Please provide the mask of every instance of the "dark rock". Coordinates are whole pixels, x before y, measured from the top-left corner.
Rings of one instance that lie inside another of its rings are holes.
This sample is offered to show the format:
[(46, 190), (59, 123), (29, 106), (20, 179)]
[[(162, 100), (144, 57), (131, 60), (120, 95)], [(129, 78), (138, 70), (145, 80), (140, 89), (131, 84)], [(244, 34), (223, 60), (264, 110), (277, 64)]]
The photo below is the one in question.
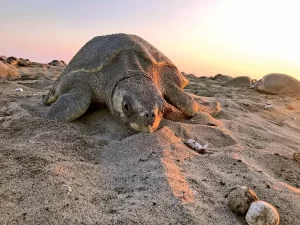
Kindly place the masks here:
[(66, 66), (66, 63), (64, 61), (56, 60), (51, 61), (53, 62), (48, 63), (49, 65), (56, 66)]
[(17, 65), (18, 61), (18, 58), (11, 56), (12, 57), (8, 57), (6, 60), (7, 63), (11, 65)]
[(217, 74), (217, 76), (216, 74), (213, 78), (212, 76), (212, 80), (224, 81), (228, 81), (233, 79), (234, 78), (228, 75)]
[(7, 57), (5, 56), (0, 56), (0, 61), (6, 61)]
[(238, 76), (240, 77), (236, 77), (230, 80), (224, 84), (225, 86), (238, 87), (250, 87), (251, 83), (251, 78), (247, 76)]

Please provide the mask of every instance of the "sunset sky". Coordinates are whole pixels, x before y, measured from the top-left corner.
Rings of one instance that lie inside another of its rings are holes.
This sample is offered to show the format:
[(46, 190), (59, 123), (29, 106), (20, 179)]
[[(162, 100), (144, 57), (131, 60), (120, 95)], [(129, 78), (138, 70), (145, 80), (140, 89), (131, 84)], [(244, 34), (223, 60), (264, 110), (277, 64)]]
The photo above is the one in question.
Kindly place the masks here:
[(140, 36), (155, 46), (174, 62), (180, 70), (200, 76), (212, 76), (220, 73), (235, 76), (249, 76), (253, 78), (260, 78), (266, 74), (273, 72), (284, 73), (295, 77), (300, 80), (300, 1), (294, 0), (166, 0), (95, 0), (85, 1), (81, 0), (47, 1), (25, 0), (0, 1), (0, 55), (28, 58), (33, 61), (42, 62), (48, 62), (54, 59), (60, 59), (68, 62), (85, 43), (95, 36), (117, 33), (128, 33)]

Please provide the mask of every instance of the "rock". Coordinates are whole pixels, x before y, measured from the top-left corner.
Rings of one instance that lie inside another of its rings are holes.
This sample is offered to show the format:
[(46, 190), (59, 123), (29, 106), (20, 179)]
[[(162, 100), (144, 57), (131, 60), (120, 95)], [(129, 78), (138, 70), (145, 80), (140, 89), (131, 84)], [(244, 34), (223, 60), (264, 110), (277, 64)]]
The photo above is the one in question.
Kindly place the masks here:
[(18, 58), (11, 56), (12, 57), (8, 57), (6, 60), (7, 63), (14, 66), (18, 66), (25, 67), (30, 65), (31, 63), (29, 59)]
[(11, 56), (12, 57), (8, 57), (6, 60), (7, 63), (11, 65), (17, 65), (18, 61), (18, 58)]
[(0, 61), (6, 61), (7, 57), (5, 56), (0, 56)]
[(13, 66), (10, 65), (5, 63), (6, 62), (0, 62), (0, 78), (6, 79), (9, 80), (15, 80), (19, 78), (19, 73), (15, 70)]
[(238, 76), (240, 77), (236, 77), (232, 79), (224, 84), (225, 86), (238, 87), (250, 87), (251, 83), (251, 78), (247, 76)]
[(31, 64), (31, 61), (28, 59), (23, 60), (28, 64)]
[(16, 65), (19, 66), (24, 67), (28, 66), (28, 64), (22, 60), (18, 60)]
[(248, 187), (244, 186), (239, 186), (230, 190), (229, 194), (228, 195), (228, 205), (231, 210), (232, 211), (240, 215), (242, 215), (246, 214), (249, 208), (251, 203), (257, 200), (258, 200), (258, 198), (254, 191)]
[(66, 66), (66, 63), (64, 61), (56, 60), (51, 61), (53, 62), (48, 63), (49, 65), (56, 66)]
[(233, 77), (226, 75), (219, 74), (215, 75), (213, 78), (212, 76), (212, 80), (225, 81), (223, 82), (228, 81), (233, 79)]
[(201, 76), (197, 78), (200, 80), (212, 79), (210, 77), (206, 76)]
[(246, 220), (249, 225), (278, 225), (280, 221), (280, 218), (278, 213), (275, 207), (274, 207), (270, 204), (264, 201), (256, 201), (251, 204), (251, 205), (246, 215)]
[(254, 83), (252, 87), (253, 88), (259, 91), (262, 91), (274, 94), (299, 94), (300, 92), (300, 81), (288, 75), (284, 74), (275, 73), (271, 73), (271, 74), (266, 75), (260, 80)]
[(45, 69), (50, 67), (49, 64), (44, 64), (36, 62), (31, 62), (31, 66), (35, 67), (44, 68), (45, 68)]
[(18, 66), (27, 67), (25, 66), (30, 66), (31, 62), (29, 59), (27, 59), (19, 58), (18, 62), (17, 63)]
[(294, 153), (293, 155), (293, 159), (298, 162), (300, 163), (300, 153)]
[(183, 72), (181, 72), (182, 75), (186, 77), (187, 73)]
[(189, 78), (199, 78), (194, 74), (186, 74), (186, 77)]

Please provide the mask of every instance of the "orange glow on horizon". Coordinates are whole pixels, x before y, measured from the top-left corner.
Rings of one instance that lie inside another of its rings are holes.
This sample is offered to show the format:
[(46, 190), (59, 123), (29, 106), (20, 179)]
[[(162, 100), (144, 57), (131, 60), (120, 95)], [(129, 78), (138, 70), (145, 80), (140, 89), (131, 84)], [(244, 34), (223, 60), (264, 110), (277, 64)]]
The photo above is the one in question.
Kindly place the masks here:
[[(88, 15), (86, 11), (78, 10), (77, 14), (78, 18), (70, 18), (67, 14), (71, 12), (63, 8), (60, 16), (43, 14), (38, 14), (38, 20), (29, 19), (34, 15), (28, 11), (21, 12), (28, 15), (23, 19), (14, 20), (20, 13), (10, 14), (5, 23), (0, 24), (1, 31), (9, 31), (9, 34), (0, 36), (0, 55), (28, 58), (32, 61), (47, 63), (55, 58), (69, 62), (72, 58), (83, 45), (95, 36), (117, 33), (123, 33), (136, 34), (151, 43), (175, 63), (179, 70), (199, 76), (213, 76), (220, 73), (232, 76), (249, 76), (258, 80), (268, 73), (281, 73), (291, 75), (300, 81), (300, 32), (298, 25), (300, 18), (298, 11), (300, 7), (300, 2), (296, 0), (277, 1), (271, 0), (254, 0), (250, 1), (228, 0), (224, 1), (216, 0), (193, 0), (188, 4), (184, 4), (176, 2), (177, 6), (164, 7), (158, 15), (151, 14), (152, 18), (145, 18), (145, 15), (150, 15), (150, 9), (140, 7), (137, 14), (128, 14), (125, 9), (121, 11), (125, 15), (111, 14), (107, 15), (108, 20), (103, 20), (101, 13)], [(164, 5), (169, 3), (158, 3)], [(156, 3), (149, 3), (150, 6)], [(36, 5), (31, 6), (35, 9)]]

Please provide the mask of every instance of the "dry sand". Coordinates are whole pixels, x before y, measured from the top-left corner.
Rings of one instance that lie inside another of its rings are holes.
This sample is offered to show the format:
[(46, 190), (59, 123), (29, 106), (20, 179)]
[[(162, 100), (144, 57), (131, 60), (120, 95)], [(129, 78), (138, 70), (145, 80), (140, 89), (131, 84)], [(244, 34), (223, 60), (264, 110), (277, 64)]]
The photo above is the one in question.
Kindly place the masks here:
[[(0, 225), (67, 224), (84, 224), (88, 225), (103, 224), (192, 224), (215, 225), (246, 224), (245, 218), (230, 211), (225, 196), (232, 187), (242, 185), (251, 187), (261, 199), (267, 201), (276, 207), (281, 217), (281, 224), (298, 225), (300, 220), (300, 162), (293, 161), (293, 153), (300, 153), (300, 96), (281, 96), (269, 95), (244, 88), (223, 87), (221, 81), (204, 78), (189, 77), (190, 83), (186, 90), (211, 101), (220, 101), (222, 106), (218, 126), (213, 126), (163, 120), (159, 129), (153, 133), (133, 133), (113, 118), (107, 109), (92, 109), (80, 119), (70, 123), (60, 123), (43, 119), (46, 108), (40, 100), (54, 81), (40, 76), (39, 80), (21, 81), (0, 81)], [(208, 144), (209, 154), (200, 155), (186, 146), (182, 141), (188, 138), (195, 139), (201, 144)], [(264, 110), (265, 100), (272, 102), (274, 109)], [(50, 72), (43, 67), (37, 71), (45, 74)], [(14, 91), (19, 87), (23, 88), (23, 92)]]

